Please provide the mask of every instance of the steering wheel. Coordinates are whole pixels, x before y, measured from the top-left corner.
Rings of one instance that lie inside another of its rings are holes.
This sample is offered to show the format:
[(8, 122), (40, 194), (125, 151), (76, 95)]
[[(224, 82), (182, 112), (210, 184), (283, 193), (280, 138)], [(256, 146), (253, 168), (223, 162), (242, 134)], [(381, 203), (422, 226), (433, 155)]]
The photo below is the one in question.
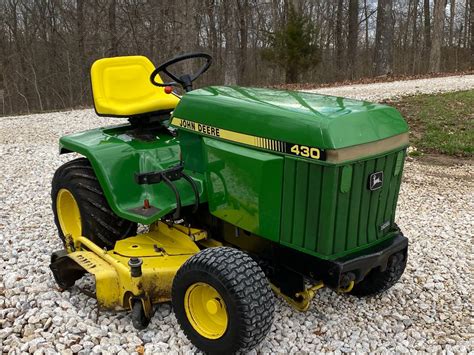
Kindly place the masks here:
[[(159, 66), (154, 70), (150, 76), (150, 80), (153, 85), (161, 87), (172, 86), (176, 86), (181, 85), (186, 92), (191, 91), (192, 89), (192, 82), (194, 81), (201, 75), (208, 70), (212, 62), (212, 58), (209, 54), (203, 53), (190, 53), (178, 56), (172, 59), (167, 61)], [(182, 61), (188, 60), (195, 58), (202, 58), (207, 59), (205, 63), (196, 73), (192, 74), (185, 74), (178, 76), (170, 72), (168, 69), (169, 66)], [(173, 82), (160, 83), (156, 81), (156, 77), (161, 71), (174, 80)]]

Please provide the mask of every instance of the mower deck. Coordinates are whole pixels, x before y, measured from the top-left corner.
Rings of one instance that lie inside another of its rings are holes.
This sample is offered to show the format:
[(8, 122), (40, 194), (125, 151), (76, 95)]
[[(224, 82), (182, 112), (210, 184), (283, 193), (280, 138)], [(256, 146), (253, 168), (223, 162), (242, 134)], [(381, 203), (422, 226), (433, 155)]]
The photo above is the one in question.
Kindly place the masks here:
[(96, 284), (96, 295), (99, 305), (104, 308), (117, 310), (132, 308), (134, 302), (138, 300), (142, 302), (145, 315), (151, 317), (151, 304), (165, 302), (171, 300), (172, 281), (177, 271), (188, 258), (200, 251), (195, 241), (207, 238), (206, 233), (200, 230), (176, 225), (170, 225), (160, 222), (152, 226), (149, 232), (117, 241), (114, 249), (109, 251), (102, 249), (85, 237), (75, 237), (69, 254), (64, 251), (56, 252), (52, 258), (51, 268), (58, 283), (62, 288), (70, 287), (87, 272), (95, 276)]

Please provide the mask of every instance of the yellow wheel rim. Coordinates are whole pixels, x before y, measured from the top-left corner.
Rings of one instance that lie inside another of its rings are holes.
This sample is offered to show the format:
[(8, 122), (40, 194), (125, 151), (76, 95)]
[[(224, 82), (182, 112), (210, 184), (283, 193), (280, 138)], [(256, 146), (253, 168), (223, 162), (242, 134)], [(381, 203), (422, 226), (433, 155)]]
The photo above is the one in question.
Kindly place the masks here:
[(73, 238), (81, 236), (81, 218), (79, 208), (77, 203), (74, 197), (70, 191), (64, 188), (59, 190), (56, 199), (56, 206), (57, 214), (60, 226), (65, 237), (69, 235)]
[(228, 325), (228, 317), (225, 303), (223, 299), (216, 289), (205, 283), (199, 282), (190, 286), (185, 293), (184, 304), (187, 317), (194, 329), (202, 336), (209, 339), (219, 339), (225, 332)]

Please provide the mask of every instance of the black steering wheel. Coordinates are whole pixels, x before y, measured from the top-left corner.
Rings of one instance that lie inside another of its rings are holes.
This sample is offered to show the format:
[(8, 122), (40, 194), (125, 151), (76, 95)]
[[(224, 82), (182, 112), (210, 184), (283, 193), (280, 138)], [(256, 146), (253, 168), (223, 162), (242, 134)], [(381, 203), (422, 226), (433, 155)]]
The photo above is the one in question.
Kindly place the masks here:
[[(194, 81), (201, 75), (208, 70), (212, 62), (212, 58), (209, 54), (203, 53), (189, 53), (187, 54), (181, 55), (167, 61), (159, 66), (154, 70), (150, 76), (151, 83), (156, 86), (162, 87), (169, 86), (176, 86), (181, 85), (186, 92), (191, 91), (192, 89), (192, 82)], [(205, 63), (196, 73), (192, 74), (185, 74), (178, 76), (172, 73), (167, 69), (170, 65), (193, 58), (202, 58), (207, 59)], [(162, 72), (174, 80), (173, 82), (160, 83), (155, 80), (157, 75)]]

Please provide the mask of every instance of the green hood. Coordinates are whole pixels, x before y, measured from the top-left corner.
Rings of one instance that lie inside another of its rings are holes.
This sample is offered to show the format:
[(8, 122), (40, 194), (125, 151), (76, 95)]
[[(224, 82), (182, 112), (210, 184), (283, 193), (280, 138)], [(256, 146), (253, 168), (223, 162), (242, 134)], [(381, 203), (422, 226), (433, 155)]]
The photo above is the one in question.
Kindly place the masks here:
[(192, 91), (184, 95), (174, 112), (174, 117), (244, 134), (316, 147), (323, 149), (334, 150), (378, 141), (408, 132), (408, 126), (398, 111), (390, 106), (343, 98), (302, 92), (254, 88), (214, 86)]

